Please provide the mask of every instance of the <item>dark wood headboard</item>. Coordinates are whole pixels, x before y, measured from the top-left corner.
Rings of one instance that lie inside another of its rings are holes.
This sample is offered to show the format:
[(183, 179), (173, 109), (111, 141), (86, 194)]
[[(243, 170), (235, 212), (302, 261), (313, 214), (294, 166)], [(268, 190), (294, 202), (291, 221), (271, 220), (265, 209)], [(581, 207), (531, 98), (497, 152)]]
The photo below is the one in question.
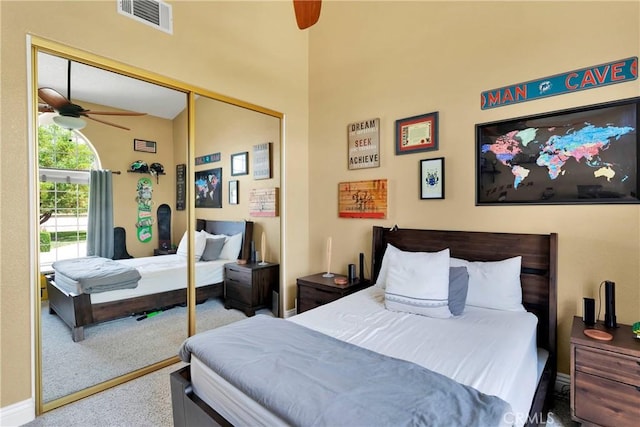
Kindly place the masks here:
[(209, 233), (214, 234), (224, 234), (230, 236), (239, 233), (243, 233), (242, 247), (239, 255), (239, 259), (250, 260), (251, 246), (251, 241), (253, 237), (253, 227), (254, 223), (251, 221), (226, 221), (214, 220), (196, 219), (196, 231), (204, 230)]
[(538, 317), (538, 346), (547, 349), (554, 361), (556, 356), (557, 301), (556, 295), (557, 259), (557, 234), (526, 234), (452, 231), (388, 228), (373, 226), (372, 250), (372, 284), (377, 280), (387, 242), (404, 251), (421, 252), (434, 252), (449, 248), (452, 257), (474, 261), (497, 261), (522, 255), (521, 281), (523, 292), (523, 306)]

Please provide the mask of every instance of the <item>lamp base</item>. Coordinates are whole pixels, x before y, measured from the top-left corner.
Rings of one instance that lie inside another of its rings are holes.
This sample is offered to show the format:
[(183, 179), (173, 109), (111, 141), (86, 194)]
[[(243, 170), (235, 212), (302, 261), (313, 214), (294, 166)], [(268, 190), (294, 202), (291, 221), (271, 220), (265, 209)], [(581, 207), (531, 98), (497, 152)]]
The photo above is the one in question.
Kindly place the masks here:
[(334, 274), (329, 272), (328, 272), (324, 274), (323, 273), (322, 277), (329, 278), (334, 277)]

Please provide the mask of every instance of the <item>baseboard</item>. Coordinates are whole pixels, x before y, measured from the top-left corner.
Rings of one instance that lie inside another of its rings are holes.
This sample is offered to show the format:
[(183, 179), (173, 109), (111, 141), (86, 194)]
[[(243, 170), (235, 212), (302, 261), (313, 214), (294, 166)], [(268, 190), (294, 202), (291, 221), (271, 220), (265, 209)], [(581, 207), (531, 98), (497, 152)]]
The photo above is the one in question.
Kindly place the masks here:
[(557, 373), (557, 374), (554, 391), (557, 393), (566, 393), (570, 387), (570, 375), (562, 373)]
[(0, 408), (0, 426), (7, 427), (20, 426), (32, 421), (35, 419), (35, 405), (33, 399), (29, 399), (10, 405), (6, 407)]

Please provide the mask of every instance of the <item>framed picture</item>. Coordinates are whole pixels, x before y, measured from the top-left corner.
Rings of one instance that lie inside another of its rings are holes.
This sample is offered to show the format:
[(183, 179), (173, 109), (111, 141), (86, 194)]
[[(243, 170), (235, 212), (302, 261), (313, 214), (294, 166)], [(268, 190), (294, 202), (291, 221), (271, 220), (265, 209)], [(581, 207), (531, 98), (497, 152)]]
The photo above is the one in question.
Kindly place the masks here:
[(239, 182), (236, 180), (233, 180), (229, 181), (229, 204), (233, 205), (237, 205), (239, 203), (238, 201), (239, 195), (238, 190), (239, 192)]
[(348, 169), (350, 170), (376, 167), (380, 167), (380, 154), (379, 150), (380, 130), (380, 118), (375, 118), (348, 124), (347, 128), (348, 140)]
[(231, 154), (231, 176), (248, 175), (248, 152), (243, 152), (241, 153)]
[(444, 199), (445, 180), (444, 165), (444, 157), (440, 157), (438, 158), (420, 160), (420, 199)]
[(217, 168), (195, 172), (195, 208), (222, 208), (222, 168)]
[(156, 142), (139, 139), (134, 139), (133, 142), (133, 147), (134, 151), (144, 152), (151, 153), (156, 153)]
[(396, 120), (396, 155), (438, 150), (438, 112), (433, 112), (427, 114)]
[(618, 101), (476, 125), (476, 205), (567, 204), (639, 203), (640, 190), (638, 180), (638, 136), (640, 97)]
[(260, 144), (253, 146), (253, 179), (257, 180), (266, 179), (270, 179), (272, 175), (271, 173), (272, 163), (272, 142)]

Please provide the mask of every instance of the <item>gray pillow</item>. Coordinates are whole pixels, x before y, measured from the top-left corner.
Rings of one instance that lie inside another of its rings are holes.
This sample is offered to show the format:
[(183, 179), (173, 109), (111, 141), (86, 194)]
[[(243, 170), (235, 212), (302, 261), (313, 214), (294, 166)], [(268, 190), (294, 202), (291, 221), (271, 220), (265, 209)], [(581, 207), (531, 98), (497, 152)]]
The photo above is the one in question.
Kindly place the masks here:
[[(225, 243), (226, 238), (222, 237), (220, 238), (207, 238), (205, 248), (201, 258), (202, 261), (212, 261), (218, 259)], [(465, 270), (467, 269), (463, 267)]]
[(449, 284), (448, 303), (450, 312), (455, 316), (461, 315), (465, 307), (468, 289), (469, 275), (466, 267), (450, 267), (449, 272)]

